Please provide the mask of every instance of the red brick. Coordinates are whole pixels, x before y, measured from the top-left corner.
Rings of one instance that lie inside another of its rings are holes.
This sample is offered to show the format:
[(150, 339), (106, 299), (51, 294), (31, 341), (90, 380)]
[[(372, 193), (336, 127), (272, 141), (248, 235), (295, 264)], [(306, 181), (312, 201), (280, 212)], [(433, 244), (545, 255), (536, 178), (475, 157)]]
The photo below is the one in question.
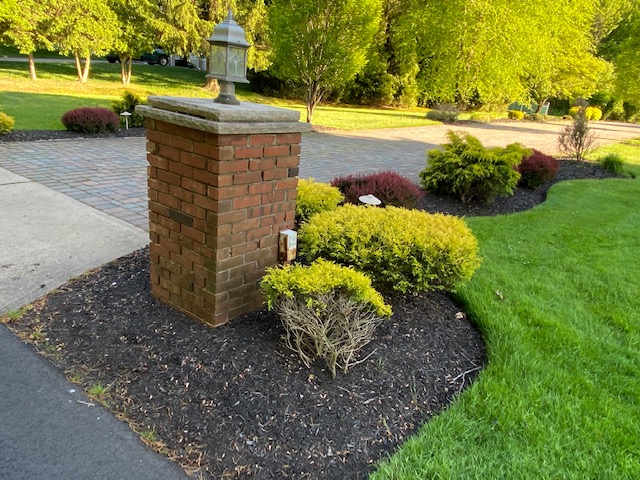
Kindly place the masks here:
[(253, 159), (249, 160), (249, 171), (260, 171), (269, 170), (275, 168), (275, 158), (267, 159), (264, 158), (260, 159)]
[(258, 147), (237, 147), (235, 150), (235, 155), (236, 159), (255, 158), (259, 158), (263, 157), (264, 148), (268, 147), (256, 146)]
[(182, 205), (182, 211), (187, 214), (193, 217), (204, 220), (206, 219), (206, 210), (200, 207), (198, 207), (190, 203), (186, 203)]
[(258, 241), (249, 242), (241, 245), (233, 246), (231, 249), (232, 255), (236, 256), (239, 255), (244, 255), (248, 253), (256, 251), (258, 248)]
[(300, 160), (299, 156), (282, 156), (277, 158), (276, 163), (277, 168), (284, 168), (295, 167), (299, 166)]
[(276, 139), (278, 144), (300, 144), (301, 142), (302, 137), (301, 133), (292, 133), (288, 134), (278, 134)]
[(177, 198), (185, 202), (193, 203), (193, 193), (179, 187), (171, 185), (169, 188), (169, 195)]
[(249, 219), (244, 221), (232, 224), (232, 233), (236, 233), (256, 229), (260, 227), (260, 219)]
[(246, 232), (246, 241), (250, 241), (271, 235), (272, 231), (271, 227), (269, 226), (267, 227), (263, 227), (253, 230)]
[(148, 178), (156, 179), (157, 178), (157, 174), (158, 168), (150, 166), (148, 166), (147, 169), (147, 174)]
[(210, 143), (214, 145), (225, 146), (246, 146), (248, 142), (248, 135), (240, 135), (224, 134), (224, 135), (208, 133), (205, 137), (205, 142)]
[(168, 170), (171, 172), (184, 177), (193, 178), (193, 167), (176, 162), (170, 162)]
[(204, 243), (205, 236), (204, 232), (195, 229), (182, 224), (181, 230), (181, 234), (199, 243)]
[(276, 190), (278, 191), (292, 189), (297, 189), (298, 183), (298, 179), (299, 178), (295, 177), (293, 178), (289, 178), (281, 180), (276, 183)]
[(206, 170), (208, 158), (189, 152), (182, 151), (180, 154), (180, 160), (183, 164), (202, 170)]
[(280, 213), (295, 212), (295, 201), (288, 201), (280, 203), (274, 205), (273, 208), (273, 213)]
[(273, 209), (273, 205), (263, 205), (252, 208), (251, 207), (248, 211), (248, 218), (256, 218), (272, 214)]
[(291, 145), (290, 148), (290, 154), (293, 155), (300, 155), (301, 153), (301, 145), (299, 144), (295, 145)]
[(193, 141), (188, 137), (183, 137), (175, 135), (166, 135), (164, 140), (164, 144), (175, 148), (181, 151), (192, 152), (193, 150)]
[(157, 179), (168, 184), (177, 186), (181, 186), (181, 177), (173, 173), (163, 170), (157, 170)]
[(157, 121), (156, 126), (156, 130), (180, 137), (191, 138), (193, 130), (191, 128), (185, 127), (162, 121)]
[(148, 202), (149, 208), (149, 210), (153, 212), (163, 216), (168, 217), (169, 213), (169, 209), (167, 206), (155, 201), (150, 201)]
[(231, 186), (218, 188), (211, 186), (209, 186), (207, 190), (207, 195), (214, 200), (223, 200), (230, 199), (247, 195), (248, 191), (248, 185), (235, 185)]
[(264, 194), (262, 196), (262, 200), (261, 202), (263, 205), (274, 204), (285, 201), (285, 192), (281, 191), (279, 192), (270, 193)]
[(247, 219), (247, 211), (244, 209), (240, 209), (238, 210), (231, 210), (233, 211), (217, 214), (211, 214), (208, 219), (209, 221), (218, 225), (234, 223), (243, 221)]
[(151, 130), (155, 130), (156, 128), (156, 122), (154, 119), (146, 118), (144, 120), (144, 125), (146, 129)]
[(216, 174), (225, 173), (239, 173), (244, 172), (248, 170), (248, 160), (233, 160), (235, 161), (211, 162), (209, 163), (208, 168), (209, 171)]
[(249, 185), (249, 189), (248, 193), (251, 195), (256, 194), (261, 194), (273, 192), (274, 186), (273, 182), (262, 182)]
[(159, 156), (164, 157), (170, 160), (179, 161), (180, 157), (180, 151), (177, 149), (169, 146), (163, 145), (158, 145), (158, 150), (157, 152)]
[(264, 146), (264, 155), (265, 157), (290, 155), (290, 145), (276, 145), (272, 146)]
[(160, 246), (164, 247), (166, 249), (171, 252), (178, 253), (180, 253), (181, 249), (180, 245), (178, 245), (171, 241), (165, 237), (160, 237), (159, 242)]
[(189, 178), (183, 177), (181, 183), (182, 187), (192, 192), (203, 195), (207, 193), (207, 185), (203, 183), (193, 180)]
[(274, 145), (276, 138), (275, 134), (262, 134), (258, 135), (249, 135), (248, 145), (252, 146), (261, 145)]
[(288, 169), (272, 169), (270, 170), (265, 170), (263, 173), (263, 181), (279, 180), (283, 179), (288, 178)]
[(238, 173), (233, 175), (233, 183), (237, 185), (244, 184), (253, 184), (262, 181), (262, 172), (245, 172), (243, 173)]
[(162, 193), (166, 193), (169, 191), (168, 186), (167, 184), (156, 179), (152, 178), (148, 178), (147, 183), (149, 189), (164, 192)]
[(165, 170), (168, 169), (168, 160), (165, 158), (159, 156), (152, 153), (148, 153), (147, 156), (147, 160), (150, 165), (151, 166)]
[(158, 195), (158, 202), (166, 206), (171, 208), (178, 209), (180, 208), (180, 203), (181, 203), (179, 199), (168, 194), (160, 193)]
[(233, 209), (241, 209), (249, 207), (253, 207), (261, 204), (261, 196), (257, 195), (252, 196), (246, 196), (235, 198), (233, 200)]

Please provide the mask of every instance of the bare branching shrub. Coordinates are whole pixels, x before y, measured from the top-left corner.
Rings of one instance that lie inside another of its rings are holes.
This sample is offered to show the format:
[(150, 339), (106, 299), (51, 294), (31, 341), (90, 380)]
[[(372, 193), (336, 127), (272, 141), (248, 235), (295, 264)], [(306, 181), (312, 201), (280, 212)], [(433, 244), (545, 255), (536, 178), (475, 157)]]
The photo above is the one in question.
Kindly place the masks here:
[(324, 294), (316, 296), (312, 305), (299, 298), (282, 297), (277, 303), (276, 308), (286, 332), (283, 339), (287, 347), (296, 352), (308, 367), (317, 358), (324, 359), (335, 379), (337, 367), (346, 374), (350, 366), (357, 364), (356, 358), (361, 349), (372, 340), (375, 329), (381, 320), (371, 306), (344, 295)]
[(560, 151), (566, 155), (575, 157), (577, 161), (582, 162), (588, 154), (595, 149), (595, 143), (596, 139), (588, 124), (589, 123), (585, 114), (584, 109), (581, 109), (575, 116), (571, 125), (565, 127), (561, 133), (558, 142)]

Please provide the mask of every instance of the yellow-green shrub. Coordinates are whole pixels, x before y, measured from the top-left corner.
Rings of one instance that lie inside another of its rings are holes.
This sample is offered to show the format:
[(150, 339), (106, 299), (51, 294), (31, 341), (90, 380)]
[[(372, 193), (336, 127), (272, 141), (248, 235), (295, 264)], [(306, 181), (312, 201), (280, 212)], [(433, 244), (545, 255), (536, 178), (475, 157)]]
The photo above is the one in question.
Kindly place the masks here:
[(298, 194), (296, 204), (296, 222), (300, 224), (306, 221), (314, 214), (321, 212), (333, 210), (345, 199), (339, 189), (326, 183), (315, 182), (311, 177), (309, 180), (301, 179), (298, 183)]
[(568, 115), (569, 115), (573, 118), (575, 118), (581, 110), (581, 107), (576, 106), (569, 108)]
[(308, 259), (324, 258), (343, 265), (352, 266), (372, 278), (374, 287), (386, 290), (393, 290), (404, 293), (431, 290), (452, 290), (459, 284), (470, 279), (480, 263), (476, 238), (461, 218), (440, 214), (429, 214), (425, 212), (394, 207), (379, 208), (363, 206), (345, 205), (333, 211), (317, 214), (304, 224), (299, 232), (301, 253)]
[(341, 266), (329, 261), (318, 259), (309, 266), (297, 265), (269, 268), (262, 280), (260, 285), (269, 309), (273, 308), (278, 300), (282, 298), (302, 298), (310, 307), (323, 307), (314, 300), (315, 296), (338, 292), (367, 305), (380, 316), (391, 316), (391, 307), (384, 303), (383, 296), (372, 287), (371, 279), (364, 274), (351, 268)]
[(518, 110), (509, 110), (508, 113), (508, 118), (520, 121), (524, 119), (525, 115), (525, 112)]
[(601, 109), (597, 107), (592, 106), (585, 108), (585, 115), (588, 121), (599, 121), (602, 117), (603, 114)]
[(0, 134), (4, 135), (10, 133), (13, 129), (15, 125), (15, 121), (14, 118), (8, 115), (3, 112), (0, 112)]

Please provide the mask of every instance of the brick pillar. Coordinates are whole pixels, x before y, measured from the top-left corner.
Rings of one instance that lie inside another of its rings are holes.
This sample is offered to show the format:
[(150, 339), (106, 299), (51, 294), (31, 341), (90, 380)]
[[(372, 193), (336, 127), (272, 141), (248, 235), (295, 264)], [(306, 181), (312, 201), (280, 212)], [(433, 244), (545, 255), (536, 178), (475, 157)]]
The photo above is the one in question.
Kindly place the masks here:
[(150, 97), (147, 105), (137, 107), (136, 111), (144, 115), (147, 131), (150, 252), (152, 293), (163, 302), (201, 321), (216, 326), (261, 306), (264, 302), (258, 285), (266, 268), (278, 262), (278, 235), (281, 230), (293, 228), (299, 164), (301, 132), (307, 126), (298, 122), (299, 113), (292, 111), (246, 103), (236, 106), (215, 104), (212, 100)]

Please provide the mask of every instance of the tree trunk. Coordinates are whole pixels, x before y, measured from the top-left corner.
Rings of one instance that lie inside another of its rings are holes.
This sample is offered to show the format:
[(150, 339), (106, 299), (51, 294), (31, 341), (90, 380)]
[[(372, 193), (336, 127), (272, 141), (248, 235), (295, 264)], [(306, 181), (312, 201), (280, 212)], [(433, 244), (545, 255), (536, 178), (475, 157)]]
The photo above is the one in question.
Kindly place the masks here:
[(541, 113), (541, 111), (545, 103), (547, 102), (548, 98), (544, 97), (546, 98), (539, 99), (541, 100), (537, 102), (537, 107), (535, 112), (533, 113)]
[(81, 83), (87, 83), (89, 74), (91, 61), (90, 55), (87, 55), (85, 59), (84, 68), (82, 74)]
[(307, 91), (306, 106), (307, 113), (306, 122), (311, 124), (313, 113), (317, 104), (321, 101), (323, 95), (319, 85), (317, 82), (312, 82), (309, 86)]
[(132, 57), (129, 55), (125, 57), (120, 57), (121, 69), (121, 78), (122, 84), (126, 86), (130, 84), (132, 67)]
[(78, 81), (82, 82), (82, 67), (80, 59), (78, 55), (79, 54), (74, 54), (75, 61), (77, 72), (78, 77)]
[(34, 58), (32, 53), (28, 53), (28, 59), (30, 76), (31, 80), (37, 80)]

